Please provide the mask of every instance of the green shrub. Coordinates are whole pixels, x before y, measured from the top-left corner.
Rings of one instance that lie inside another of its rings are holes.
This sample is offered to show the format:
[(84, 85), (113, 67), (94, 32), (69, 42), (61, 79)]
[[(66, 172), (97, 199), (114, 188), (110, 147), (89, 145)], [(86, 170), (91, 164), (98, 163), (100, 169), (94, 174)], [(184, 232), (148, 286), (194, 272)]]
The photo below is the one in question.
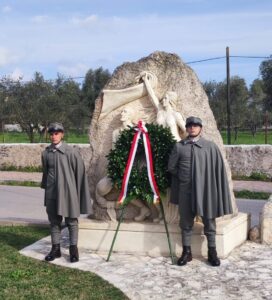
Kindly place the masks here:
[(4, 165), (0, 167), (0, 171), (10, 171), (27, 172), (42, 172), (42, 167), (40, 166), (33, 166), (19, 167), (11, 165)]
[(253, 181), (251, 180), (258, 181), (264, 181), (268, 182), (272, 181), (272, 178), (265, 174), (260, 172), (252, 172), (250, 176), (240, 175), (233, 175), (232, 178), (234, 180), (238, 180)]
[(241, 190), (243, 191), (235, 191), (234, 194), (236, 198), (254, 199), (266, 200), (270, 197), (270, 193), (262, 192), (254, 192), (246, 190)]

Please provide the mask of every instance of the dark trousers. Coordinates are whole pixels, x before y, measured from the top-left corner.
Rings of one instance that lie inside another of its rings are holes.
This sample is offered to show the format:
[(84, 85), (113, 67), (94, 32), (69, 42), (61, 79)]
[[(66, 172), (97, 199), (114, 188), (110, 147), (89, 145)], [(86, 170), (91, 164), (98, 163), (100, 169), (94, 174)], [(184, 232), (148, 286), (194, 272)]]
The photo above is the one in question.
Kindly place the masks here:
[[(61, 232), (61, 225), (63, 218), (62, 216), (54, 214), (55, 213), (50, 212), (50, 214), (48, 211), (48, 217), (50, 224), (51, 238), (52, 244), (60, 244)], [(65, 217), (65, 223), (67, 226), (69, 231), (70, 245), (77, 245), (78, 241), (78, 220), (77, 218), (73, 218)]]
[[(190, 194), (187, 194), (187, 197), (184, 197), (182, 203), (179, 203), (180, 223), (180, 227), (182, 231), (182, 242), (183, 246), (191, 246), (191, 241), (192, 231), (194, 223), (194, 220), (196, 216), (192, 211), (191, 208), (191, 202), (190, 204), (191, 199)], [(215, 236), (216, 238), (216, 223), (214, 218), (212, 219), (208, 219), (202, 216), (202, 220), (204, 225), (204, 233), (207, 238), (208, 246), (209, 247), (215, 247), (216, 245)]]

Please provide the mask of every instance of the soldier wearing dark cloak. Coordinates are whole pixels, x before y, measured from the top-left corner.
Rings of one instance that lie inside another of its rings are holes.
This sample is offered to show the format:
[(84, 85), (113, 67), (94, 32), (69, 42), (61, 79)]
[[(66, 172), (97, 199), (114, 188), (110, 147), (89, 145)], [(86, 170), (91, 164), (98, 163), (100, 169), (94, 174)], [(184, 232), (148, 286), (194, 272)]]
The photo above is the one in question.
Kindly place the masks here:
[(201, 137), (202, 125), (202, 120), (197, 117), (189, 117), (186, 121), (186, 130), (188, 134), (187, 138), (177, 143), (174, 147), (169, 158), (168, 169), (172, 176), (171, 193), (171, 202), (179, 206), (180, 220), (180, 225), (182, 232), (182, 237), (183, 251), (181, 256), (178, 260), (177, 264), (181, 266), (186, 264), (192, 260), (191, 243), (192, 230), (195, 216), (201, 216), (204, 226), (204, 234), (206, 235), (208, 244), (208, 262), (213, 266), (220, 266), (220, 261), (217, 255), (215, 238), (216, 234), (216, 225), (215, 218), (232, 213), (231, 201), (228, 181), (222, 156), (219, 149), (216, 144)]
[(79, 153), (73, 148), (62, 141), (64, 134), (64, 129), (61, 123), (55, 123), (49, 124), (48, 131), (50, 135), (51, 144), (42, 152), (42, 161), (43, 173), (41, 186), (45, 191), (45, 204), (50, 224), (52, 247), (50, 253), (45, 258), (46, 261), (51, 261), (61, 256), (60, 246), (61, 228), (62, 219), (65, 218), (65, 223), (68, 227), (70, 240), (70, 245), (69, 250), (71, 262), (77, 262), (79, 258), (77, 245), (78, 241), (78, 218), (81, 213), (84, 214), (91, 213), (91, 206), (90, 195), (83, 161)]

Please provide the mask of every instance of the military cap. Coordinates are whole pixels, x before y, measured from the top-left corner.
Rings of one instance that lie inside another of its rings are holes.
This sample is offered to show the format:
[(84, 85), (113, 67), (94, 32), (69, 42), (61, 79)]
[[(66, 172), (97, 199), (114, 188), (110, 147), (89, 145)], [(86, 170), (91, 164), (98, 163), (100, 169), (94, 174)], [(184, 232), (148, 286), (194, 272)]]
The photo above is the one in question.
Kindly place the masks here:
[(202, 121), (201, 119), (197, 117), (191, 116), (192, 117), (188, 117), (186, 120), (186, 127), (188, 127), (190, 125), (195, 124), (193, 125), (198, 125), (202, 127)]
[(50, 123), (48, 127), (48, 133), (57, 132), (64, 132), (64, 128), (62, 124), (57, 122), (53, 122), (55, 123)]

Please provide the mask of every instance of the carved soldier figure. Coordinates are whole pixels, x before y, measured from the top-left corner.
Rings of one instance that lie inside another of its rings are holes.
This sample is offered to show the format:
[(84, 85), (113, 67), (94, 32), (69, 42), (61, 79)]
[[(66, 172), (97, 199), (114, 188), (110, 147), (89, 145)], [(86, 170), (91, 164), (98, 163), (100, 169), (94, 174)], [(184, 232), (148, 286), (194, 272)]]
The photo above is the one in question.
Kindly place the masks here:
[(140, 75), (140, 77), (143, 81), (147, 90), (150, 99), (153, 105), (157, 109), (157, 114), (156, 123), (165, 127), (169, 127), (171, 132), (173, 135), (176, 141), (178, 141), (182, 138), (186, 137), (185, 122), (183, 116), (179, 112), (174, 109), (176, 104), (177, 98), (177, 94), (172, 91), (167, 91), (164, 96), (160, 102), (154, 91), (150, 82), (153, 73), (143, 71)]

